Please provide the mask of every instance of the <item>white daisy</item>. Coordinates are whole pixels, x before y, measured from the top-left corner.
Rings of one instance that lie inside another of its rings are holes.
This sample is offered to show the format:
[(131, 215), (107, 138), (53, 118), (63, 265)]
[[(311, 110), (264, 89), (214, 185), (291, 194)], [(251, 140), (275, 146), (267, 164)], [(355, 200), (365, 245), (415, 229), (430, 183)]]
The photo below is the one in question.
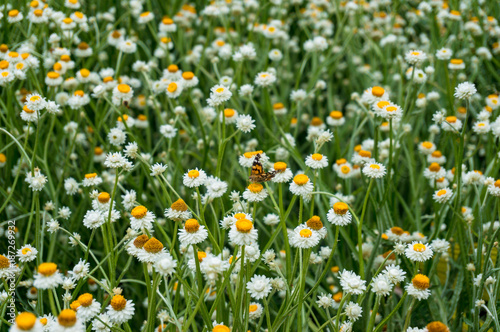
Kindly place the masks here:
[(184, 225), (184, 228), (180, 229), (178, 233), (179, 235), (179, 240), (183, 246), (187, 246), (200, 243), (204, 241), (208, 236), (208, 232), (203, 225), (200, 225), (196, 219), (187, 219)]

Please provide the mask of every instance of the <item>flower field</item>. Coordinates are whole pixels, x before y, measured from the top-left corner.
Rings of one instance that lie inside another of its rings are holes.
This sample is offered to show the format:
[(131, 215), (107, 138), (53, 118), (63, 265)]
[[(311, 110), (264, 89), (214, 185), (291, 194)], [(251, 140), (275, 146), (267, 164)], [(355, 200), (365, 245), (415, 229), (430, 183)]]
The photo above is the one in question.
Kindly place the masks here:
[(497, 258), (500, 227), (500, 2), (485, 0), (216, 0), (211, 2), (199, 0), (43, 0), (23, 1), (3, 0), (0, 11), (0, 332), (147, 332), (374, 331), (401, 332), (500, 331), (500, 263)]

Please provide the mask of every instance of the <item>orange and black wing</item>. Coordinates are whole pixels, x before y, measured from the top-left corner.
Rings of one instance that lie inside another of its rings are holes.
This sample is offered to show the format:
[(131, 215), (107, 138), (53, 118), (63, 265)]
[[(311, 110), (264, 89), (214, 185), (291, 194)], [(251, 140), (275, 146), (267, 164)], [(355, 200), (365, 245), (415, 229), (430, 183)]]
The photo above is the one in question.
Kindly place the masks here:
[(259, 176), (264, 173), (264, 170), (262, 165), (260, 161), (260, 154), (257, 154), (255, 157), (253, 162), (251, 174), (255, 176)]

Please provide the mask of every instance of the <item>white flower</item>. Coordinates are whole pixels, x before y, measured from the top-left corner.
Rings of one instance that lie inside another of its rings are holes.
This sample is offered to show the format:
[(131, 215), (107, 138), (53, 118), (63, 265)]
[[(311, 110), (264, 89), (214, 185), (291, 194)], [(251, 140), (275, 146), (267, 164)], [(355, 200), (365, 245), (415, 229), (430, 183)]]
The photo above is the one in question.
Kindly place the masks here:
[(352, 219), (352, 216), (349, 210), (349, 208), (347, 204), (342, 202), (336, 202), (328, 212), (327, 215), (327, 220), (331, 223), (338, 226), (345, 226), (351, 223)]
[(272, 289), (271, 284), (271, 280), (268, 278), (262, 275), (254, 275), (248, 283), (247, 281), (247, 285), (246, 287), (251, 297), (258, 300), (268, 296)]
[(372, 292), (373, 292), (380, 296), (385, 296), (389, 295), (391, 291), (393, 286), (392, 283), (388, 277), (384, 274), (379, 274), (379, 275), (372, 279)]
[(381, 178), (385, 176), (386, 172), (386, 167), (379, 163), (374, 162), (370, 163), (366, 163), (362, 170), (364, 175), (370, 178)]
[(88, 275), (90, 264), (90, 263), (83, 261), (85, 260), (80, 259), (79, 261), (74, 267), (72, 271), (69, 271), (69, 275), (76, 281), (80, 279), (84, 278)]
[(314, 186), (312, 182), (310, 181), (309, 177), (304, 174), (300, 174), (295, 176), (289, 187), (290, 191), (295, 195), (300, 196), (306, 201), (309, 201), (311, 198), (311, 194), (314, 190)]
[(263, 201), (267, 196), (268, 198), (268, 193), (266, 189), (263, 188), (262, 184), (258, 183), (251, 183), (243, 193), (243, 198), (249, 202), (258, 202)]
[(22, 247), (17, 251), (17, 255), (16, 255), (19, 259), (19, 261), (24, 263), (26, 262), (30, 262), (36, 259), (36, 254), (37, 256), (38, 251), (37, 249), (28, 244)]
[(33, 286), (39, 289), (51, 289), (55, 288), (63, 282), (62, 274), (57, 270), (57, 265), (53, 263), (43, 263), (38, 266), (38, 272), (34, 275), (34, 279)]
[(418, 274), (413, 278), (411, 283), (406, 285), (405, 288), (409, 295), (419, 300), (427, 299), (430, 295), (431, 293), (429, 289), (428, 289), (430, 286), (430, 282), (428, 277), (424, 275), (420, 274)]
[(413, 261), (419, 262), (423, 262), (433, 257), (433, 252), (429, 245), (426, 245), (420, 242), (413, 241), (415, 242), (412, 243), (407, 245), (405, 252), (406, 257)]
[(245, 133), (251, 132), (255, 127), (255, 120), (249, 115), (238, 115), (237, 119), (236, 120), (236, 128)]
[(357, 321), (361, 316), (363, 311), (361, 306), (360, 306), (356, 303), (351, 301), (351, 302), (348, 303), (345, 308), (345, 313), (349, 320), (353, 322)]
[(105, 166), (111, 168), (118, 168), (123, 167), (127, 164), (127, 159), (120, 153), (122, 152), (116, 152), (114, 153), (108, 153), (106, 157), (106, 159), (104, 163)]
[(231, 98), (232, 94), (230, 90), (226, 87), (223, 85), (215, 85), (215, 86), (211, 88), (210, 98), (207, 101), (208, 104), (213, 107), (220, 105)]
[(388, 265), (383, 272), (384, 275), (391, 283), (396, 284), (400, 282), (404, 281), (406, 272), (401, 269), (398, 265), (395, 265), (391, 264), (393, 265)]
[(251, 220), (244, 218), (240, 218), (242, 219), (237, 219), (235, 223), (231, 225), (229, 233), (229, 238), (230, 242), (236, 245), (242, 246), (243, 245), (250, 245), (257, 241), (258, 236), (258, 232)]
[(274, 73), (266, 71), (267, 72), (262, 72), (258, 73), (254, 81), (255, 85), (265, 87), (272, 85), (275, 81), (276, 83), (276, 77)]
[(26, 101), (25, 105), (26, 105), (28, 109), (35, 111), (39, 111), (44, 109), (46, 107), (47, 103), (47, 102), (44, 97), (37, 93), (33, 93), (26, 96)]
[(100, 227), (106, 220), (106, 218), (103, 212), (98, 211), (94, 210), (88, 210), (85, 215), (83, 221), (84, 226), (90, 229), (94, 229)]
[(328, 160), (327, 156), (317, 153), (310, 155), (306, 158), (305, 165), (313, 169), (320, 169), (324, 168), (328, 166)]
[(455, 89), (455, 91), (454, 96), (459, 99), (468, 99), (472, 97), (477, 91), (475, 86), (473, 83), (467, 82), (463, 82), (458, 85)]
[(129, 320), (133, 317), (135, 311), (134, 304), (131, 300), (126, 300), (123, 296), (119, 295), (114, 295), (111, 301), (109, 306), (107, 308), (107, 314), (109, 317), (110, 321), (116, 324), (121, 324)]
[(168, 124), (160, 126), (160, 132), (164, 137), (169, 138), (173, 138), (176, 136), (177, 132), (177, 128), (175, 128), (171, 125)]
[(315, 247), (319, 242), (321, 238), (318, 231), (315, 231), (308, 227), (304, 225), (298, 225), (293, 231), (289, 233), (290, 239), (290, 246), (303, 249)]
[(440, 203), (444, 203), (450, 200), (453, 195), (453, 192), (448, 188), (444, 188), (439, 190), (438, 190), (433, 194), (433, 198), (436, 202)]
[(332, 302), (333, 300), (331, 296), (323, 294), (319, 295), (318, 294), (318, 299), (316, 303), (317, 303), (319, 307), (326, 309), (332, 307)]
[(153, 176), (158, 176), (162, 174), (166, 171), (167, 167), (167, 165), (164, 165), (160, 163), (157, 163), (150, 167), (151, 171), (150, 175)]
[(163, 252), (156, 260), (153, 266), (156, 271), (161, 275), (165, 277), (165, 276), (169, 276), (172, 275), (175, 271), (176, 266), (177, 268), (177, 261), (173, 259), (171, 255), (167, 252)]
[(443, 254), (448, 252), (449, 247), (450, 249), (450, 244), (448, 241), (441, 239), (434, 239), (431, 244), (432, 248), (435, 252)]
[(113, 146), (119, 147), (125, 143), (126, 137), (126, 133), (120, 129), (118, 128), (112, 128), (108, 134), (108, 139)]
[(95, 318), (92, 322), (92, 330), (96, 332), (109, 332), (111, 331), (109, 327), (107, 326), (111, 326), (113, 325), (108, 315), (106, 314), (101, 314)]
[(427, 57), (427, 56), (423, 51), (417, 50), (411, 50), (405, 54), (405, 60), (410, 64), (414, 65), (423, 63)]
[(198, 187), (205, 184), (207, 177), (206, 173), (202, 170), (197, 168), (196, 169), (190, 170), (183, 175), (183, 182), (184, 186), (191, 188)]
[(204, 241), (208, 237), (208, 233), (204, 226), (199, 224), (197, 220), (193, 219), (187, 219), (183, 228), (179, 230), (179, 240), (183, 246), (187, 246), (200, 243)]
[(365, 286), (366, 281), (362, 279), (352, 271), (344, 270), (339, 273), (339, 277), (342, 288), (347, 294), (359, 295), (363, 293), (366, 289), (366, 284)]
[(228, 184), (224, 181), (223, 181), (216, 177), (211, 176), (209, 177), (208, 177), (204, 184), (206, 187), (208, 196), (212, 198), (217, 198), (222, 197), (225, 192), (226, 192), (228, 188)]

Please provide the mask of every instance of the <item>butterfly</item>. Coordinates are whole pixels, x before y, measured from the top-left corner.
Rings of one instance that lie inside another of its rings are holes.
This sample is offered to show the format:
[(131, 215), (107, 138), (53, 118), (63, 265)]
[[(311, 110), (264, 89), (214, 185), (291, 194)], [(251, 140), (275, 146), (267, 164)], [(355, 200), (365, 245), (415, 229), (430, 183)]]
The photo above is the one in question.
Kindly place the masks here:
[(261, 156), (260, 153), (255, 156), (252, 167), (251, 174), (249, 178), (249, 181), (254, 183), (259, 182), (265, 182), (270, 180), (275, 176), (276, 172), (276, 171), (265, 172), (263, 168), (262, 164), (260, 161)]

